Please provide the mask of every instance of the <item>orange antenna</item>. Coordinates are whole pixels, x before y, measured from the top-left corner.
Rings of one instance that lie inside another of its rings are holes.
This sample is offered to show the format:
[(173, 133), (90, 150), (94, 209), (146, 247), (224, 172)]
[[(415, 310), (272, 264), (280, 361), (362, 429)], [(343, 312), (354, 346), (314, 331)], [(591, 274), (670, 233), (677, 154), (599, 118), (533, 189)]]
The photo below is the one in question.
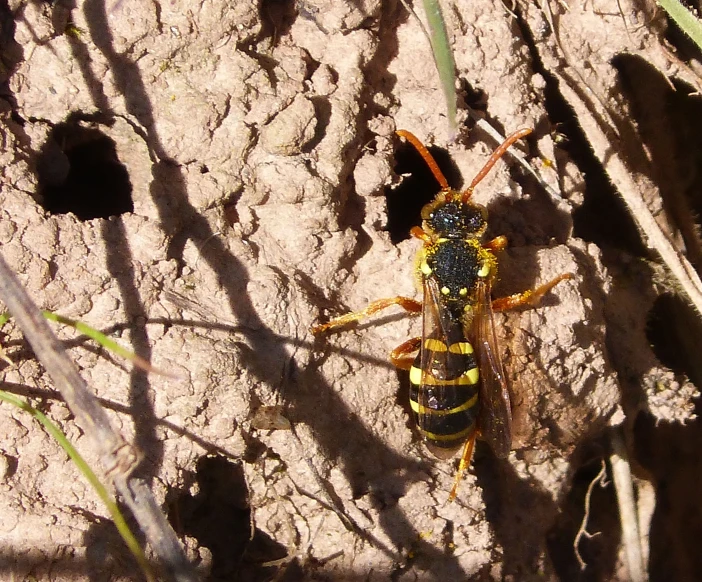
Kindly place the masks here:
[(471, 196), (474, 189), (477, 185), (487, 174), (497, 162), (516, 141), (530, 134), (533, 130), (530, 128), (524, 128), (516, 131), (507, 137), (503, 143), (499, 147), (495, 149), (486, 163), (474, 178), (468, 188), (462, 194), (462, 198), (464, 202)]
[(405, 130), (397, 130), (396, 133), (398, 136), (402, 137), (412, 144), (425, 161), (434, 176), (439, 183), (442, 189), (449, 189), (448, 183), (433, 157), (419, 139), (410, 132)]

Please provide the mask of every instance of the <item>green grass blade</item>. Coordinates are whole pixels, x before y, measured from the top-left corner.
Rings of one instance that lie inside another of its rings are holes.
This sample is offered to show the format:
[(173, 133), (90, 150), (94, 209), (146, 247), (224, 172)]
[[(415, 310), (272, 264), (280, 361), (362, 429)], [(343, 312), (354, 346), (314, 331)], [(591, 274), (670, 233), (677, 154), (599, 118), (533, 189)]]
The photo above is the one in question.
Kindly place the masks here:
[(42, 313), (46, 319), (73, 327), (77, 331), (89, 337), (113, 353), (130, 361), (136, 366), (148, 372), (174, 378), (179, 378), (179, 376), (152, 366), (149, 362), (135, 354), (104, 334), (82, 322), (61, 316), (52, 312), (44, 310)]
[(702, 50), (702, 23), (685, 7), (677, 0), (657, 0), (660, 5), (674, 21), (692, 40)]
[[(173, 378), (180, 379), (180, 376), (152, 366), (149, 362), (124, 347), (104, 334), (82, 322), (68, 318), (46, 310), (41, 312), (46, 319), (69, 326), (97, 342), (106, 349), (119, 356), (130, 361), (139, 368), (147, 372)], [(9, 312), (0, 313), (0, 326), (4, 325), (10, 318)]]
[(141, 547), (129, 528), (117, 505), (101, 482), (80, 454), (55, 424), (42, 413), (27, 402), (10, 393), (0, 390), (0, 399), (12, 404), (30, 414), (43, 425), (45, 429), (59, 444), (68, 455), (96, 492), (107, 508), (118, 531), (129, 549), (139, 564), (148, 581), (156, 580)]
[(446, 26), (438, 0), (423, 0), (424, 9), (426, 14), (429, 31), (430, 41), (435, 62), (439, 75), (447, 106), (447, 114), (451, 136), (455, 136), (457, 125), (456, 117), (457, 111), (457, 105), (455, 63), (449, 42)]

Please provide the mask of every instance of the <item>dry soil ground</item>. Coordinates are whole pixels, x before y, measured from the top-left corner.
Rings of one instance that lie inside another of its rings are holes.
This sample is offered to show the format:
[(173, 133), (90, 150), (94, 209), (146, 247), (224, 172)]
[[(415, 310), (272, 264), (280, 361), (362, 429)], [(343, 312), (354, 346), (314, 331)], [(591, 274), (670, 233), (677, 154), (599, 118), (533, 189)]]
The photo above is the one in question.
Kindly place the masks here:
[[(694, 217), (700, 213), (700, 100), (695, 66), (700, 56), (653, 5), (636, 1), (530, 1), (446, 0), (444, 8), (459, 77), (461, 124), (456, 141), (449, 139), (444, 103), (429, 47), (417, 21), (396, 0), (272, 0), (70, 1), (11, 0), (0, 5), (2, 52), (0, 250), (40, 306), (109, 331), (138, 354), (182, 376), (178, 381), (134, 371), (64, 329), (58, 331), (119, 429), (145, 453), (139, 472), (149, 480), (195, 563), (214, 580), (628, 580), (613, 486), (594, 488), (588, 531), (601, 533), (579, 545), (587, 567), (582, 572), (572, 547), (584, 513), (585, 490), (609, 455), (612, 434), (624, 435), (635, 475), (647, 569), (652, 580), (693, 580), (702, 570), (699, 542), (702, 428), (693, 418), (699, 336), (694, 315), (681, 300), (659, 295), (671, 280), (616, 191), (626, 180), (693, 265), (701, 264)], [(395, 129), (409, 129), (430, 145), (454, 187), (469, 180), (497, 144), (467, 116), (467, 107), (504, 134), (525, 126), (536, 131), (520, 146), (550, 191), (506, 157), (474, 193), (490, 209), (490, 235), (507, 234), (511, 245), (500, 257), (498, 295), (522, 290), (565, 271), (577, 277), (558, 286), (540, 308), (498, 315), (498, 332), (514, 396), (515, 446), (508, 459), (500, 462), (482, 445), (454, 503), (446, 503), (456, 465), (428, 457), (408, 420), (407, 378), (387, 363), (388, 351), (419, 331), (420, 321), (393, 311), (347, 331), (313, 338), (309, 325), (383, 296), (416, 295), (413, 258), (419, 242), (406, 234), (437, 187), (412, 149), (394, 136)], [(0, 410), (0, 579), (111, 580), (138, 576), (101, 504), (63, 452), (27, 415), (3, 404)], [(28, 397), (65, 430), (89, 460), (92, 451), (17, 329), (9, 326), (1, 340), (14, 365), (2, 364), (2, 388)]]

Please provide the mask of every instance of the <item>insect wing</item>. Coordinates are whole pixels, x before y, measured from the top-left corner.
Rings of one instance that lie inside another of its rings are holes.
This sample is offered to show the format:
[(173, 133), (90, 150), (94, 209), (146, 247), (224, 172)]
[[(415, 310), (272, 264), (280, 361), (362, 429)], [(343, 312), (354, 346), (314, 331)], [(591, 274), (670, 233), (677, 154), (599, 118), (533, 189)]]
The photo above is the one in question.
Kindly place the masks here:
[(489, 285), (485, 281), (478, 284), (472, 324), (473, 332), (471, 336), (475, 339), (480, 379), (480, 409), (478, 424), (482, 438), (488, 442), (496, 455), (501, 458), (506, 457), (511, 449), (512, 430), (511, 432), (512, 419), (509, 390), (504, 370), (499, 353), (496, 337)]

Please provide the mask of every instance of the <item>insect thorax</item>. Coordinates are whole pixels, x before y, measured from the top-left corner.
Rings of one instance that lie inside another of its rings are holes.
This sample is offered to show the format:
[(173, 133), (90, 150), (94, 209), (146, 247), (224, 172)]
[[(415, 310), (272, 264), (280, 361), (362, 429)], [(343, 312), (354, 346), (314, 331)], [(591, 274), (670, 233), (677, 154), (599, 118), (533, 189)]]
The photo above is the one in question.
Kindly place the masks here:
[(456, 312), (462, 311), (464, 307), (472, 305), (475, 300), (476, 283), (481, 279), (490, 281), (496, 275), (496, 259), (488, 249), (483, 248), (480, 242), (487, 226), (487, 212), (485, 207), (465, 199), (463, 194), (451, 189), (443, 189), (434, 200), (422, 209), (423, 229), (430, 237), (418, 255), (418, 264), (420, 275), (423, 279), (432, 278), (436, 283), (445, 306)]
[(419, 269), (422, 278), (431, 278), (435, 280), (442, 298), (448, 306), (456, 307), (458, 311), (462, 310), (463, 306), (472, 304), (475, 300), (476, 285), (479, 280), (489, 280), (494, 277), (496, 270), (496, 259), (489, 250), (484, 249), (477, 238), (456, 239), (452, 238), (440, 238), (435, 241), (426, 245), (420, 250), (419, 263)]

